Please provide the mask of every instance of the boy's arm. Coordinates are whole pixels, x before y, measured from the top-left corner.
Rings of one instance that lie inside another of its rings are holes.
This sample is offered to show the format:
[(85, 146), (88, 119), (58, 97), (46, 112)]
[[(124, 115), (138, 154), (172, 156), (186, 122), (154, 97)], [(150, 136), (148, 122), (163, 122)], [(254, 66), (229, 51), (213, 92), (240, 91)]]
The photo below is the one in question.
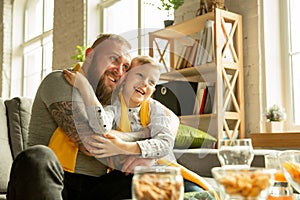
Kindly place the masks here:
[(78, 89), (83, 99), (86, 106), (87, 113), (89, 121), (89, 123), (94, 132), (101, 134), (105, 133), (111, 130), (113, 122), (114, 114), (112, 110), (105, 111), (102, 105), (97, 98), (93, 89), (89, 82), (83, 74), (77, 71), (73, 72), (68, 70), (64, 70), (64, 76), (68, 83)]
[(112, 130), (108, 132), (114, 135), (115, 135), (120, 138), (124, 141), (129, 142), (134, 142), (140, 140), (149, 139), (150, 137), (150, 130), (147, 128), (143, 128), (143, 130), (134, 132), (124, 132), (113, 130)]
[(64, 76), (68, 83), (78, 89), (87, 107), (88, 106), (102, 106), (98, 99), (97, 98), (93, 89), (89, 82), (83, 74), (77, 71), (73, 71), (73, 72), (68, 70), (64, 70)]

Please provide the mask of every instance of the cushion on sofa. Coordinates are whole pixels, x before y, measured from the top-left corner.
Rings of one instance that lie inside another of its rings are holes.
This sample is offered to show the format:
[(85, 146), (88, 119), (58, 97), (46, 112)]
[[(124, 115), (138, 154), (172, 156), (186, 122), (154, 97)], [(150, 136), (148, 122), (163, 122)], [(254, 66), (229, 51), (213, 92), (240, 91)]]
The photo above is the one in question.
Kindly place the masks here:
[(28, 132), (30, 116), (31, 116), (32, 99), (25, 97), (16, 97), (5, 101), (5, 103), (7, 110), (8, 121), (9, 131), (9, 136), (13, 157), (14, 158), (23, 150), (28, 147), (27, 146)]
[(180, 124), (176, 136), (174, 148), (179, 149), (198, 148), (215, 148), (215, 143), (216, 145), (217, 139), (216, 138), (201, 130), (186, 125)]
[(2, 99), (0, 99), (0, 128), (1, 126), (0, 135), (0, 159), (1, 157), (0, 166), (0, 194), (2, 194), (6, 193), (7, 189), (7, 185), (9, 178), (10, 170), (13, 160), (10, 148), (8, 134), (7, 124), (6, 111), (4, 103)]

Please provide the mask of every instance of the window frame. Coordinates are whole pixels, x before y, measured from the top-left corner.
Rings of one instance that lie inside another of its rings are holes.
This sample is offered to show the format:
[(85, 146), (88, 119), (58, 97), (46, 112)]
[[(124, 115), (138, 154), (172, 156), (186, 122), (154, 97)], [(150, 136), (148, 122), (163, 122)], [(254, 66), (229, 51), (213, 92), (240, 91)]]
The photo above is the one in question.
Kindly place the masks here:
[(299, 131), (300, 129), (300, 124), (296, 124), (295, 121), (295, 113), (296, 111), (293, 104), (298, 102), (294, 102), (293, 91), (292, 91), (295, 86), (294, 87), (293, 80), (293, 74), (291, 57), (293, 53), (291, 51), (291, 45), (292, 39), (290, 33), (291, 35), (290, 8), (290, 0), (281, 0), (281, 20), (282, 40), (281, 44), (282, 48), (282, 57), (283, 61), (282, 70), (286, 72), (284, 77), (285, 79), (283, 83), (284, 84), (285, 92), (283, 93), (285, 100), (285, 109), (288, 117), (286, 121), (286, 130), (289, 131)]
[[(135, 20), (137, 20), (137, 25), (136, 30), (132, 30), (136, 32), (137, 37), (136, 41), (132, 38), (128, 38), (126, 37), (128, 33), (131, 33), (131, 29), (130, 32), (120, 33), (122, 35), (129, 40), (132, 44), (133, 50), (132, 55), (147, 54), (148, 56), (149, 52), (149, 39), (148, 32), (152, 32), (156, 30), (164, 28), (164, 25), (163, 20), (160, 19), (161, 23), (161, 26), (153, 27), (155, 28), (149, 27), (145, 27), (148, 26), (144, 24), (146, 20), (144, 20), (144, 13), (142, 12), (147, 12), (144, 7), (145, 5), (150, 6), (157, 10), (157, 11), (161, 13), (161, 15), (165, 17), (166, 16), (168, 11), (157, 9), (158, 5), (154, 5), (152, 1), (144, 0), (138, 0), (136, 1), (138, 10), (137, 12), (137, 16)], [(107, 30), (105, 30), (105, 22), (106, 18), (105, 13), (105, 9), (113, 6), (117, 3), (123, 0), (106, 0), (108, 1), (101, 2), (101, 0), (98, 6), (100, 21), (100, 32), (107, 32)], [(156, 2), (160, 3), (160, 0)]]
[[(34, 97), (36, 91), (32, 92), (33, 85), (28, 85), (26, 83), (28, 79), (26, 77), (26, 58), (25, 51), (31, 46), (35, 44), (41, 49), (42, 55), (40, 66), (38, 77), (39, 83), (34, 84), (36, 90), (37, 88), (41, 80), (52, 70), (53, 32), (53, 23), (50, 29), (44, 24), (46, 19), (44, 15), (48, 13), (49, 7), (46, 8), (46, 4), (49, 4), (49, 0), (39, 0), (43, 2), (42, 3), (43, 11), (41, 12), (42, 16), (42, 29), (41, 34), (35, 36), (31, 38), (26, 39), (26, 31), (28, 31), (26, 25), (26, 14), (28, 7), (33, 0), (29, 0), (22, 2), (14, 2), (14, 11), (13, 15), (16, 20), (20, 21), (20, 17), (23, 23), (22, 26), (14, 26), (12, 35), (14, 39), (13, 43), (12, 68), (11, 73), (15, 76), (11, 76), (10, 83), (10, 92), (9, 96), (21, 96)], [(48, 52), (47, 58), (45, 56), (45, 51), (46, 45), (49, 45), (49, 40), (50, 38), (51, 58), (48, 58), (50, 56)], [(49, 66), (45, 66), (45, 59), (49, 64), (49, 59), (51, 62)], [(53, 20), (54, 18), (54, 0), (52, 5), (53, 11)], [(45, 32), (45, 27), (47, 29)]]

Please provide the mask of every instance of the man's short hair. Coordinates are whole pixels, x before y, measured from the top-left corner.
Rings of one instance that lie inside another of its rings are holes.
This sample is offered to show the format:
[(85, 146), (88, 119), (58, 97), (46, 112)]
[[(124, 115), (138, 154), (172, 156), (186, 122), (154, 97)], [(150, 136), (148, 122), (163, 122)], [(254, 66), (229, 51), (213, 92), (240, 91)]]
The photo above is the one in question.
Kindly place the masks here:
[(129, 42), (124, 38), (123, 37), (116, 34), (100, 34), (93, 44), (92, 47), (94, 50), (96, 47), (96, 46), (106, 40), (110, 40), (115, 41), (122, 44), (123, 45), (124, 45), (129, 49), (131, 49), (131, 46)]

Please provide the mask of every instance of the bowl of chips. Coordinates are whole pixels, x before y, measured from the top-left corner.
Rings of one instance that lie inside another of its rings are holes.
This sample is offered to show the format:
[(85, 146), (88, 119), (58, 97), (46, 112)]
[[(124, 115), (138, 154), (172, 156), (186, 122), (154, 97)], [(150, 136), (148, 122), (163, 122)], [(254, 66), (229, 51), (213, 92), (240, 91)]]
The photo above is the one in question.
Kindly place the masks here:
[(283, 172), (285, 177), (295, 190), (300, 193), (300, 151), (292, 150), (286, 150), (279, 154), (279, 158), (281, 166)]
[(276, 171), (275, 169), (270, 169), (254, 167), (244, 168), (231, 168), (214, 167), (212, 170), (212, 174), (218, 185), (219, 185), (225, 199), (232, 200), (232, 199), (241, 200), (252, 200), (267, 199), (269, 192), (269, 188), (274, 182), (274, 175)]

